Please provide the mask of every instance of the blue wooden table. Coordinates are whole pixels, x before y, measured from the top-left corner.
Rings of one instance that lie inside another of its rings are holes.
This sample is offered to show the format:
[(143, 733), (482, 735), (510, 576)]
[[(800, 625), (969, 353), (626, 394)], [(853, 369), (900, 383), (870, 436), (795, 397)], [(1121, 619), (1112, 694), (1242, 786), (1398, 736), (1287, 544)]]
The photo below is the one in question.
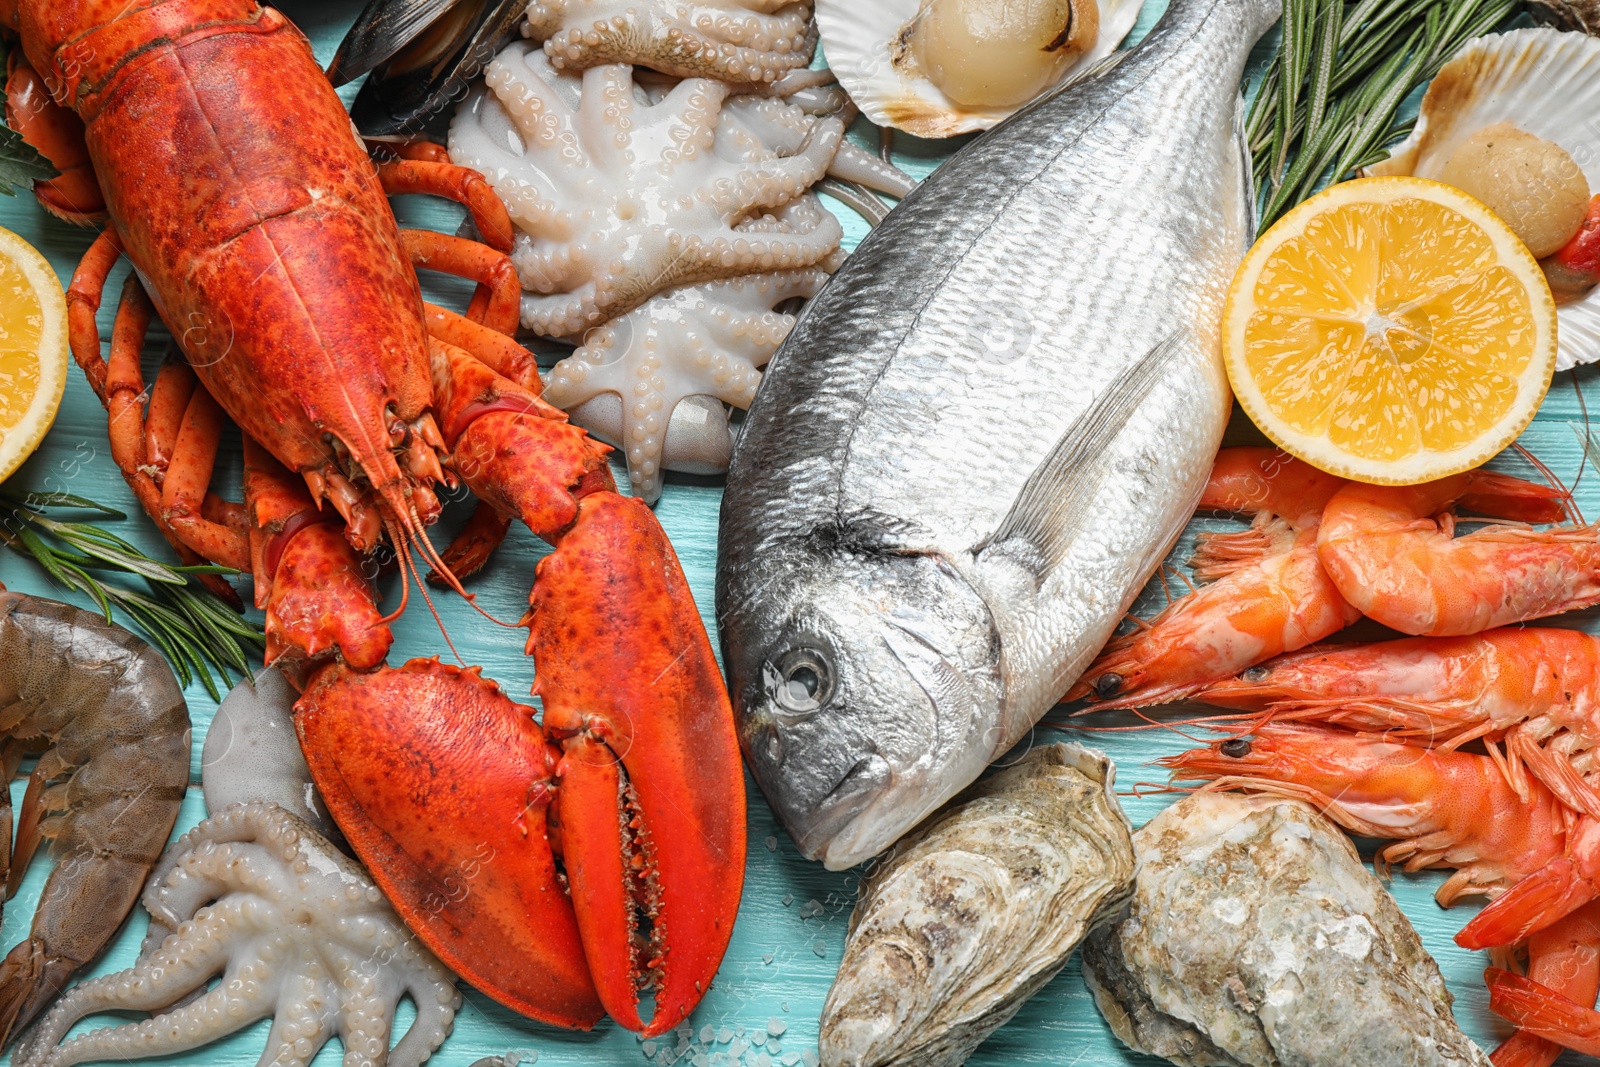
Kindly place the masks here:
[[(800, 856), (751, 782), (749, 789), (749, 862), (745, 893), (730, 952), (690, 1027), (648, 1043), (606, 1021), (591, 1033), (566, 1032), (526, 1021), (470, 990), (451, 1037), (432, 1062), (457, 1067), (497, 1054), (540, 1065), (679, 1063), (687, 1067), (814, 1064), (818, 1017), (837, 965), (859, 881), (857, 872), (831, 873)], [(976, 1066), (1151, 1065), (1164, 1062), (1132, 1054), (1114, 1040), (1094, 1008), (1074, 961), (972, 1058)], [(67, 490), (124, 509), (133, 517), (112, 527), (159, 555), (166, 547), (145, 521), (110, 458), (103, 410), (75, 369), (58, 420), (44, 446), (11, 481), (11, 488)], [(1508, 1030), (1488, 1012), (1481, 980), (1485, 957), (1458, 949), (1450, 939), (1471, 914), (1471, 905), (1444, 912), (1431, 900), (1443, 874), (1399, 875), (1391, 887), (1447, 975), (1462, 1026), (1488, 1048)], [(715, 645), (712, 610), (719, 479), (670, 478), (656, 512), (678, 552)], [(1575, 430), (1583, 424), (1580, 388), (1600, 404), (1595, 372), (1562, 374), (1523, 443), (1566, 480), (1578, 480), (1577, 501), (1589, 516), (1600, 515), (1600, 475), (1579, 475), (1581, 452)], [(455, 599), (441, 599), (440, 614), (465, 662), (480, 664), (514, 695), (526, 693), (532, 678), (518, 632), (494, 628)], [(486, 570), (471, 582), (483, 608), (500, 619), (519, 617), (542, 545), (519, 526)], [(67, 281), (91, 234), (48, 218), (27, 196), (0, 201), (0, 223), (38, 246)], [(1121, 787), (1165, 780), (1149, 761), (1190, 746), (1184, 738), (1163, 730), (1082, 736), (1117, 759)], [(310, 34), (324, 63), (360, 5), (358, 0), (280, 5)], [(260, 1057), (269, 1025), (264, 1021), (223, 1042), (177, 1059), (184, 1064), (250, 1065)], [(447, 652), (429, 615), (418, 604), (397, 625), (393, 660)], [(40, 860), (4, 911), (3, 940), (6, 947), (24, 938), (49, 865)], [(63, 598), (38, 567), (0, 548), (0, 580), (15, 590)], [(405, 223), (453, 231), (460, 210), (435, 202), (403, 197), (396, 205)], [(140, 908), (92, 974), (109, 973), (132, 963), (147, 923)], [(901, 137), (899, 163), (915, 173), (927, 173), (949, 148)], [(195, 728), (193, 780), (198, 783), (200, 743), (216, 706), (197, 683), (187, 691)], [(1141, 825), (1172, 798), (1150, 793), (1123, 800), (1134, 825)], [(232, 438), (217, 473), (219, 487), (238, 483), (238, 443)], [(464, 303), (464, 288), (431, 276), (424, 281), (433, 299)], [(196, 783), (183, 805), (179, 832), (205, 817), (204, 805)], [(1227, 524), (1210, 519), (1194, 525), (1172, 556), (1175, 564), (1187, 558), (1195, 529)], [(1241, 416), (1230, 429), (1230, 444), (1260, 441)], [(157, 330), (145, 352), (151, 374), (167, 341)], [(850, 248), (864, 231), (859, 219), (841, 206)], [(1134, 39), (1148, 29), (1165, 0), (1149, 0)], [(1150, 614), (1163, 603), (1159, 583), (1148, 589), (1139, 609)], [(1527, 464), (1510, 455), (1495, 465), (1527, 475)], [(315, 1062), (338, 1064), (342, 1050), (334, 1042)], [(1064, 735), (1042, 727), (1033, 740), (1043, 744)], [(108, 299), (101, 330), (108, 337), (114, 299)], [(21, 803), (22, 782), (13, 782), (13, 802)], [(446, 524), (464, 518), (459, 508), (446, 515)]]

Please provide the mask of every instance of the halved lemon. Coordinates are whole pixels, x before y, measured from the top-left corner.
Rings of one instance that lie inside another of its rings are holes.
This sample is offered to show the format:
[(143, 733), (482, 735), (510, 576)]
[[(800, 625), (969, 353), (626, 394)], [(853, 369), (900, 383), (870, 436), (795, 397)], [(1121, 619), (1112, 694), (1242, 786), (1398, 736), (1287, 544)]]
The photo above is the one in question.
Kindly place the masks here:
[(64, 390), (69, 356), (66, 299), (54, 269), (36, 249), (12, 232), (0, 228), (0, 482), (9, 477), (40, 445), (56, 416)]
[(1450, 186), (1414, 177), (1381, 177), (1340, 183), (1294, 208), (1257, 241), (1239, 270), (1227, 299), (1223, 329), (1226, 368), (1240, 404), (1267, 436), (1287, 451), (1330, 473), (1378, 484), (1413, 484), (1472, 469), (1509, 445), (1530, 422), (1552, 380), (1558, 343), (1555, 306), (1541, 267), (1509, 227), (1480, 202)]

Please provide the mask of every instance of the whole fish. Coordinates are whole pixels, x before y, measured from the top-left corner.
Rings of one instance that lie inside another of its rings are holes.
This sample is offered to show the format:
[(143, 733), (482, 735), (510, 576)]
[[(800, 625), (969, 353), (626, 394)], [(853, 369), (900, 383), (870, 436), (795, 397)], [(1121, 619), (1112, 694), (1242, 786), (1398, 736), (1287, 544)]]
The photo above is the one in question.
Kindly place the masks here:
[(1220, 357), (1219, 322), (1226, 289), (1252, 235), (1249, 177), (1239, 133), (1239, 82), (1253, 42), (1277, 19), (1280, 0), (1174, 0), (1148, 38), (970, 144), (921, 184), (863, 243), (804, 313), (768, 370), (733, 457), (721, 514), (717, 608), (744, 751), (758, 783), (804, 853), (838, 870), (874, 855), (973, 780), (989, 762), (1025, 735), (1098, 651), (1189, 517), (1219, 444), (1231, 402)]

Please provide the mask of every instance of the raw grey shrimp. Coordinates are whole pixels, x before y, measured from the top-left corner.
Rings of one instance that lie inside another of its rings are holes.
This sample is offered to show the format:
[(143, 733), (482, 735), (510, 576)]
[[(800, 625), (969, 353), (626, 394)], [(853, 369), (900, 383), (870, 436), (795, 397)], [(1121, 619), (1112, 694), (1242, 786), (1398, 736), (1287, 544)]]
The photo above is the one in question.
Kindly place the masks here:
[(0, 1048), (29, 1023), (79, 969), (100, 954), (131, 911), (176, 822), (190, 769), (190, 720), (183, 694), (168, 664), (157, 650), (122, 627), (66, 604), (0, 589), (0, 764), (9, 780), (26, 752), (43, 750), (28, 785), (14, 841), (9, 792), (0, 789), (0, 854), (13, 893), (41, 840), (49, 839), (56, 864), (47, 881), (27, 939), (0, 961)]

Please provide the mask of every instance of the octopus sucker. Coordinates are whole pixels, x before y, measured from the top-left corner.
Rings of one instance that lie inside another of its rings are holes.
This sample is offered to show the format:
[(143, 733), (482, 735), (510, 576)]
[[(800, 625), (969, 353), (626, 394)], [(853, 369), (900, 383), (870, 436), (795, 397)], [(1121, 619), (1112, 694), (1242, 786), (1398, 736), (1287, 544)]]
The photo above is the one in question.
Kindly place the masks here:
[[(721, 128), (729, 87), (707, 79), (687, 78), (656, 98), (637, 83), (630, 68), (618, 65), (591, 68), (581, 75), (563, 74), (539, 49), (515, 43), (490, 64), (486, 86), (465, 100), (450, 128), (451, 159), (483, 172), (506, 201), (519, 230), (512, 256), (524, 284), (523, 326), (545, 336), (574, 337), (674, 286), (743, 274), (813, 267), (837, 251), (843, 228), (825, 212), (797, 217), (789, 227), (767, 228), (758, 221), (793, 203), (829, 171), (843, 138), (842, 122), (793, 110), (809, 124), (797, 141), (757, 154)], [(766, 127), (771, 117), (751, 119)]]
[(731, 83), (770, 83), (810, 64), (817, 38), (809, 4), (792, 0), (735, 0), (723, 3), (705, 4), (675, 0), (536, 0), (528, 5), (524, 35), (542, 41), (545, 52), (556, 69), (583, 69), (610, 63), (636, 63), (678, 77), (716, 78)]
[[(173, 845), (151, 875), (141, 900), (152, 918), (139, 960), (127, 970), (85, 982), (66, 993), (17, 1046), (16, 1067), (60, 1067), (100, 1060), (171, 1056), (216, 1040), (263, 1018), (274, 1018), (262, 1062), (287, 1067), (308, 1065), (327, 1041), (337, 1035), (345, 1047), (344, 1063), (417, 1067), (449, 1036), (461, 999), (451, 974), (411, 935), (367, 875), (304, 821), (272, 803), (254, 801), (233, 805), (207, 819)], [(149, 1011), (151, 1017), (63, 1039), (78, 1021), (101, 1011)], [(389, 1046), (396, 1007), (404, 997), (413, 1001), (417, 1018), (393, 1048)]]
[(738, 408), (748, 408), (759, 383), (760, 371), (794, 325), (795, 316), (774, 309), (788, 301), (813, 296), (829, 278), (826, 270), (813, 268), (744, 276), (673, 289), (653, 297), (640, 307), (589, 332), (575, 353), (558, 363), (547, 377), (545, 398), (555, 405), (572, 410), (608, 392), (622, 400), (598, 420), (579, 418), (579, 423), (624, 450), (634, 494), (653, 502), (660, 494), (668, 428), (676, 408), (690, 396), (707, 396)]

